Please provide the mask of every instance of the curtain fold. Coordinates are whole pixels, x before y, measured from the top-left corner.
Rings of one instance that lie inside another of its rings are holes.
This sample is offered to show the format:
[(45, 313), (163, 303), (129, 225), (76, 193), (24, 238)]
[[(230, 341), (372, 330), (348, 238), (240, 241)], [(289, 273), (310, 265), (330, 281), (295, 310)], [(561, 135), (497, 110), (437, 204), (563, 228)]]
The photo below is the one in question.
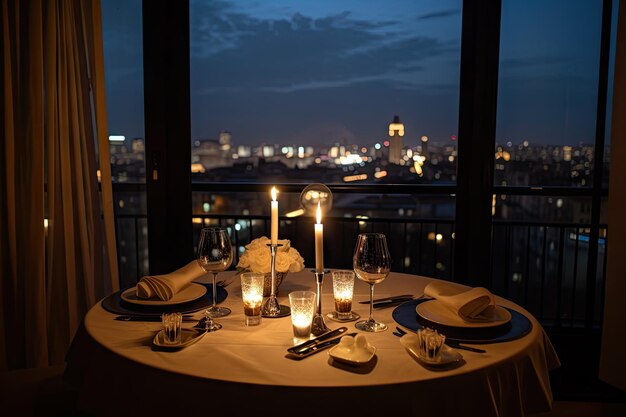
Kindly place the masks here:
[[(100, 2), (75, 0), (21, 1), (2, 0), (2, 99), (2, 154), (0, 162), (0, 251), (2, 296), (0, 302), (3, 314), (0, 324), (0, 369), (42, 366), (63, 362), (66, 350), (85, 313), (98, 299), (116, 289), (118, 285), (105, 103), (103, 96), (104, 76), (102, 56), (102, 40), (100, 18)], [(102, 199), (98, 183), (98, 159), (102, 167)]]

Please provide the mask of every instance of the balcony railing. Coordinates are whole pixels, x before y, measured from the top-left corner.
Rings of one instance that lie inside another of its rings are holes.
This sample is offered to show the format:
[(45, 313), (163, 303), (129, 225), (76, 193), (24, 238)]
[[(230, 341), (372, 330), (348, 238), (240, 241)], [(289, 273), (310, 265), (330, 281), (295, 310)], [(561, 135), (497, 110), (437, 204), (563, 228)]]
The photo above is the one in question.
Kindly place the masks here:
[[(578, 327), (585, 326), (595, 326), (601, 321), (602, 313), (608, 226), (604, 224), (599, 225), (599, 233), (596, 272), (593, 276), (587, 276), (590, 246), (591, 224), (494, 221), (492, 232), (493, 273), (491, 287), (494, 292), (520, 304), (530, 311), (546, 325)], [(595, 287), (595, 291), (588, 292), (589, 286)]]

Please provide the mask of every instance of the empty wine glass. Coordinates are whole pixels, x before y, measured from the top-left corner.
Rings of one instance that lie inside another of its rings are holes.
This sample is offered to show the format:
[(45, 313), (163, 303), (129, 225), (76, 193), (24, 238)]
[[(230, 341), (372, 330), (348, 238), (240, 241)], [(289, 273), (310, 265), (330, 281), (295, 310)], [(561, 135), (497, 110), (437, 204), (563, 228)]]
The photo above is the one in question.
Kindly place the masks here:
[(212, 273), (213, 297), (212, 306), (205, 311), (205, 316), (207, 320), (207, 327), (213, 327), (213, 329), (209, 328), (209, 330), (217, 330), (222, 326), (214, 322), (209, 318), (224, 317), (232, 312), (229, 308), (216, 306), (217, 294), (216, 278), (218, 273), (229, 268), (233, 260), (233, 251), (231, 241), (226, 228), (218, 227), (208, 227), (201, 230), (197, 254), (197, 261), (204, 271)]
[(366, 233), (359, 235), (357, 241), (353, 258), (353, 267), (357, 277), (370, 285), (370, 301), (369, 316), (368, 320), (363, 320), (356, 323), (355, 326), (359, 330), (371, 332), (378, 332), (386, 330), (388, 328), (386, 324), (375, 321), (373, 317), (373, 307), (374, 285), (383, 281), (389, 275), (391, 262), (385, 235), (377, 233)]

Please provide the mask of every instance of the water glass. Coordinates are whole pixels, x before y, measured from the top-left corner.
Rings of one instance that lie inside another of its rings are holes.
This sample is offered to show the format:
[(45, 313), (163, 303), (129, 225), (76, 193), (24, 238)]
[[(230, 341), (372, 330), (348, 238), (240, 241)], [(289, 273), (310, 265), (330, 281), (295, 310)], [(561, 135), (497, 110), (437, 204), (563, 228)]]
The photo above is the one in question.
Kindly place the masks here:
[(311, 326), (315, 310), (316, 302), (316, 294), (311, 291), (296, 291), (289, 294), (289, 297), (291, 309), (291, 318), (293, 327), (294, 337), (297, 339), (310, 339)]
[(181, 312), (175, 312), (173, 313), (162, 313), (163, 344), (181, 344), (181, 338), (182, 316)]
[(346, 320), (352, 317), (351, 311), (352, 307), (355, 274), (351, 271), (344, 270), (332, 271), (333, 291), (334, 296), (336, 317), (341, 320)]
[(264, 278), (264, 274), (253, 272), (248, 272), (241, 274), (241, 284), (245, 318), (245, 322), (247, 326), (253, 326), (261, 324), (261, 310), (263, 298)]

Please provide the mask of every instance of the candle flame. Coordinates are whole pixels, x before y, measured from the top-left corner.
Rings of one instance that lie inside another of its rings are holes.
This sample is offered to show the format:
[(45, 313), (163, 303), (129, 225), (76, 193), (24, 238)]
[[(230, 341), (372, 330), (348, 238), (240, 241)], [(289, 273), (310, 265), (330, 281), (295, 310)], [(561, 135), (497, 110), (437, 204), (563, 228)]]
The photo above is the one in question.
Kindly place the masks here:
[(277, 201), (277, 191), (275, 187), (272, 187), (271, 192), (272, 199), (273, 201)]
[(317, 224), (321, 224), (321, 220), (322, 216), (320, 202), (318, 202), (316, 213)]

